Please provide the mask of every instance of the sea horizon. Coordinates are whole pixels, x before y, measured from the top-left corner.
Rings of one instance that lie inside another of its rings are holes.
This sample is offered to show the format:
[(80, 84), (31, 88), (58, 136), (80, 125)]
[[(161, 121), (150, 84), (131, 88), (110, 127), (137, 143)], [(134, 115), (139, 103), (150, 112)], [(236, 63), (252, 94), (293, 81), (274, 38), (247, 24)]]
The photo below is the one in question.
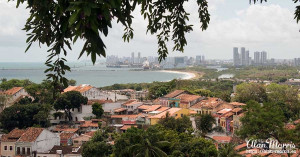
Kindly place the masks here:
[[(176, 72), (161, 70), (149, 70), (145, 71), (140, 68), (107, 68), (105, 63), (99, 63), (94, 65), (90, 62), (68, 62), (68, 64), (71, 68), (71, 72), (67, 72), (65, 76), (69, 79), (77, 80), (77, 84), (89, 84), (94, 86), (99, 87), (109, 86), (115, 84), (138, 83), (150, 83), (155, 81), (162, 82), (169, 81), (175, 79), (189, 79), (193, 77), (191, 73), (185, 72)], [(28, 79), (33, 82), (40, 83), (46, 79), (46, 75), (43, 71), (47, 68), (45, 64), (41, 62), (0, 62), (0, 78), (13, 79)]]

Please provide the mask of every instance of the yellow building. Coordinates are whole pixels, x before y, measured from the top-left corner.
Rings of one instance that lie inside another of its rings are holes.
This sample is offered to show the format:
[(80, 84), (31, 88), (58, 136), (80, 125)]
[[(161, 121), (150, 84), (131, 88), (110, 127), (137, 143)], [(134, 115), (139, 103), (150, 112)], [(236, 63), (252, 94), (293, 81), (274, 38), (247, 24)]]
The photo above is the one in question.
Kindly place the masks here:
[(159, 120), (165, 118), (167, 113), (169, 113), (170, 117), (179, 118), (183, 117), (185, 114), (186, 116), (190, 115), (190, 111), (189, 109), (181, 108), (171, 108), (167, 110), (156, 115), (148, 117), (150, 120), (150, 124), (153, 125), (157, 124)]

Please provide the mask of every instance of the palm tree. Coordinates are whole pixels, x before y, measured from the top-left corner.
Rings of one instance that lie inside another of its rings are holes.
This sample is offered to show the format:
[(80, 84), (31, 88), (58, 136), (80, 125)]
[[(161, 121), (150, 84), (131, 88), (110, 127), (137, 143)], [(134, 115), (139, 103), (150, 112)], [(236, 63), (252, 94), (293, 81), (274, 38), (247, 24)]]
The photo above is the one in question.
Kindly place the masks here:
[(237, 153), (234, 149), (235, 146), (233, 145), (235, 144), (229, 143), (222, 145), (220, 149), (219, 148), (218, 156), (221, 157), (241, 157), (241, 155)]
[(158, 147), (156, 146), (165, 145), (169, 143), (170, 142), (165, 141), (161, 141), (157, 142), (153, 145), (151, 143), (149, 140), (149, 139), (146, 138), (145, 140), (141, 141), (141, 143), (136, 144), (132, 146), (129, 148), (132, 153), (133, 151), (133, 156), (136, 157), (167, 157), (167, 154)]

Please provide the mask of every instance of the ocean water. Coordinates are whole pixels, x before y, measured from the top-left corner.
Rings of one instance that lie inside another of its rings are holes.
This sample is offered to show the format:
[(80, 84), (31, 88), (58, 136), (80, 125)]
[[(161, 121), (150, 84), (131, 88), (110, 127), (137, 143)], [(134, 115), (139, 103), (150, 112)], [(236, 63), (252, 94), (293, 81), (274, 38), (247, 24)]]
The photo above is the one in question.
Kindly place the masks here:
[[(81, 62), (71, 62), (67, 64), (71, 67), (72, 71), (67, 73), (66, 76), (69, 79), (73, 79), (77, 81), (77, 84), (89, 84), (97, 87), (101, 87), (111, 85), (118, 83), (147, 83), (155, 81), (168, 81), (174, 79), (178, 79), (186, 77), (186, 74), (175, 73), (171, 73), (159, 71), (144, 71), (140, 69), (122, 68), (107, 68), (104, 63), (100, 63), (93, 66), (91, 63)], [(47, 67), (42, 63), (24, 63), (8, 62), (0, 63), (0, 78), (13, 79), (28, 79), (34, 82), (39, 83), (46, 78), (44, 71)]]

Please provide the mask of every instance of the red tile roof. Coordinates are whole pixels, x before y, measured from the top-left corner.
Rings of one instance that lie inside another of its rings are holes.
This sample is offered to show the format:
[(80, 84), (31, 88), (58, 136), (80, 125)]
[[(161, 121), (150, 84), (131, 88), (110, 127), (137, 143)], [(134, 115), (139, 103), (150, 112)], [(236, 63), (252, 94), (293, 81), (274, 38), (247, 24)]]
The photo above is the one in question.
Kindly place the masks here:
[(160, 111), (161, 112), (165, 111), (169, 109), (169, 107), (160, 107), (162, 108), (158, 108), (158, 109), (154, 111)]
[(151, 107), (150, 105), (142, 105), (138, 107), (138, 109), (145, 110)]
[(64, 88), (64, 92), (73, 91), (77, 91), (81, 93), (85, 92), (91, 89), (92, 88), (94, 88), (90, 85), (80, 85), (78, 86), (70, 86), (65, 89)]
[(134, 125), (125, 125), (119, 129), (124, 130), (126, 130), (132, 127), (138, 127)]
[(91, 120), (89, 121), (84, 121), (84, 123), (79, 126), (85, 128), (90, 127), (98, 127), (98, 122), (94, 122)]
[(76, 134), (74, 133), (61, 133), (60, 136), (61, 141), (62, 140), (66, 140), (71, 138)]
[(118, 112), (116, 113), (120, 112), (125, 111), (128, 109), (122, 108), (118, 108), (113, 110), (115, 111), (113, 112)]
[(68, 132), (73, 133), (78, 131), (78, 128), (70, 128), (70, 126), (66, 125), (56, 125), (56, 126), (53, 130), (53, 131), (60, 132)]
[(294, 121), (295, 124), (300, 124), (300, 119), (297, 119), (299, 120)]
[(244, 143), (240, 145), (239, 145), (234, 148), (234, 150), (240, 150), (240, 149), (248, 146), (246, 145), (248, 144)]
[(292, 124), (286, 124), (285, 127), (285, 129), (290, 130), (292, 130), (296, 128), (296, 126)]
[(185, 92), (184, 90), (176, 90), (172, 92), (164, 96), (164, 97), (169, 98), (174, 98), (179, 95)]
[(111, 118), (126, 118), (124, 117), (132, 118), (136, 118), (141, 115), (135, 115), (137, 114), (133, 115), (111, 115)]
[(232, 139), (232, 137), (228, 136), (213, 136), (213, 139), (219, 143), (229, 143)]
[(9, 89), (4, 92), (4, 94), (9, 95), (13, 95), (17, 93), (18, 92), (24, 88), (22, 87), (14, 87), (10, 89)]
[(160, 108), (162, 106), (160, 105), (151, 105), (153, 106), (149, 106), (151, 107), (143, 111), (144, 112), (149, 112), (154, 111)]
[(201, 96), (188, 94), (182, 94), (176, 97), (176, 98), (180, 99), (181, 102), (190, 102), (198, 99), (202, 97)]
[(31, 128), (27, 128), (25, 132), (22, 135), (18, 141), (23, 142), (31, 142), (35, 141), (42, 132), (45, 129), (43, 128), (39, 128), (29, 127)]
[(236, 108), (232, 109), (232, 112), (238, 112), (242, 111), (242, 108)]
[(219, 98), (210, 97), (204, 100), (202, 100), (196, 104), (191, 107), (192, 108), (199, 108), (197, 109), (204, 108), (208, 108), (212, 109), (216, 107), (221, 104), (226, 103)]
[(131, 99), (126, 102), (121, 105), (128, 106), (129, 106), (138, 102), (139, 101), (135, 99)]
[(17, 128), (13, 130), (7, 134), (2, 136), (1, 141), (2, 142), (16, 142), (23, 134), (26, 130), (21, 129), (17, 129)]
[(89, 135), (87, 136), (93, 137), (96, 131), (90, 131), (92, 132), (88, 132), (83, 135)]
[(245, 106), (247, 104), (243, 103), (237, 102), (232, 102), (229, 104), (232, 104), (234, 106)]

